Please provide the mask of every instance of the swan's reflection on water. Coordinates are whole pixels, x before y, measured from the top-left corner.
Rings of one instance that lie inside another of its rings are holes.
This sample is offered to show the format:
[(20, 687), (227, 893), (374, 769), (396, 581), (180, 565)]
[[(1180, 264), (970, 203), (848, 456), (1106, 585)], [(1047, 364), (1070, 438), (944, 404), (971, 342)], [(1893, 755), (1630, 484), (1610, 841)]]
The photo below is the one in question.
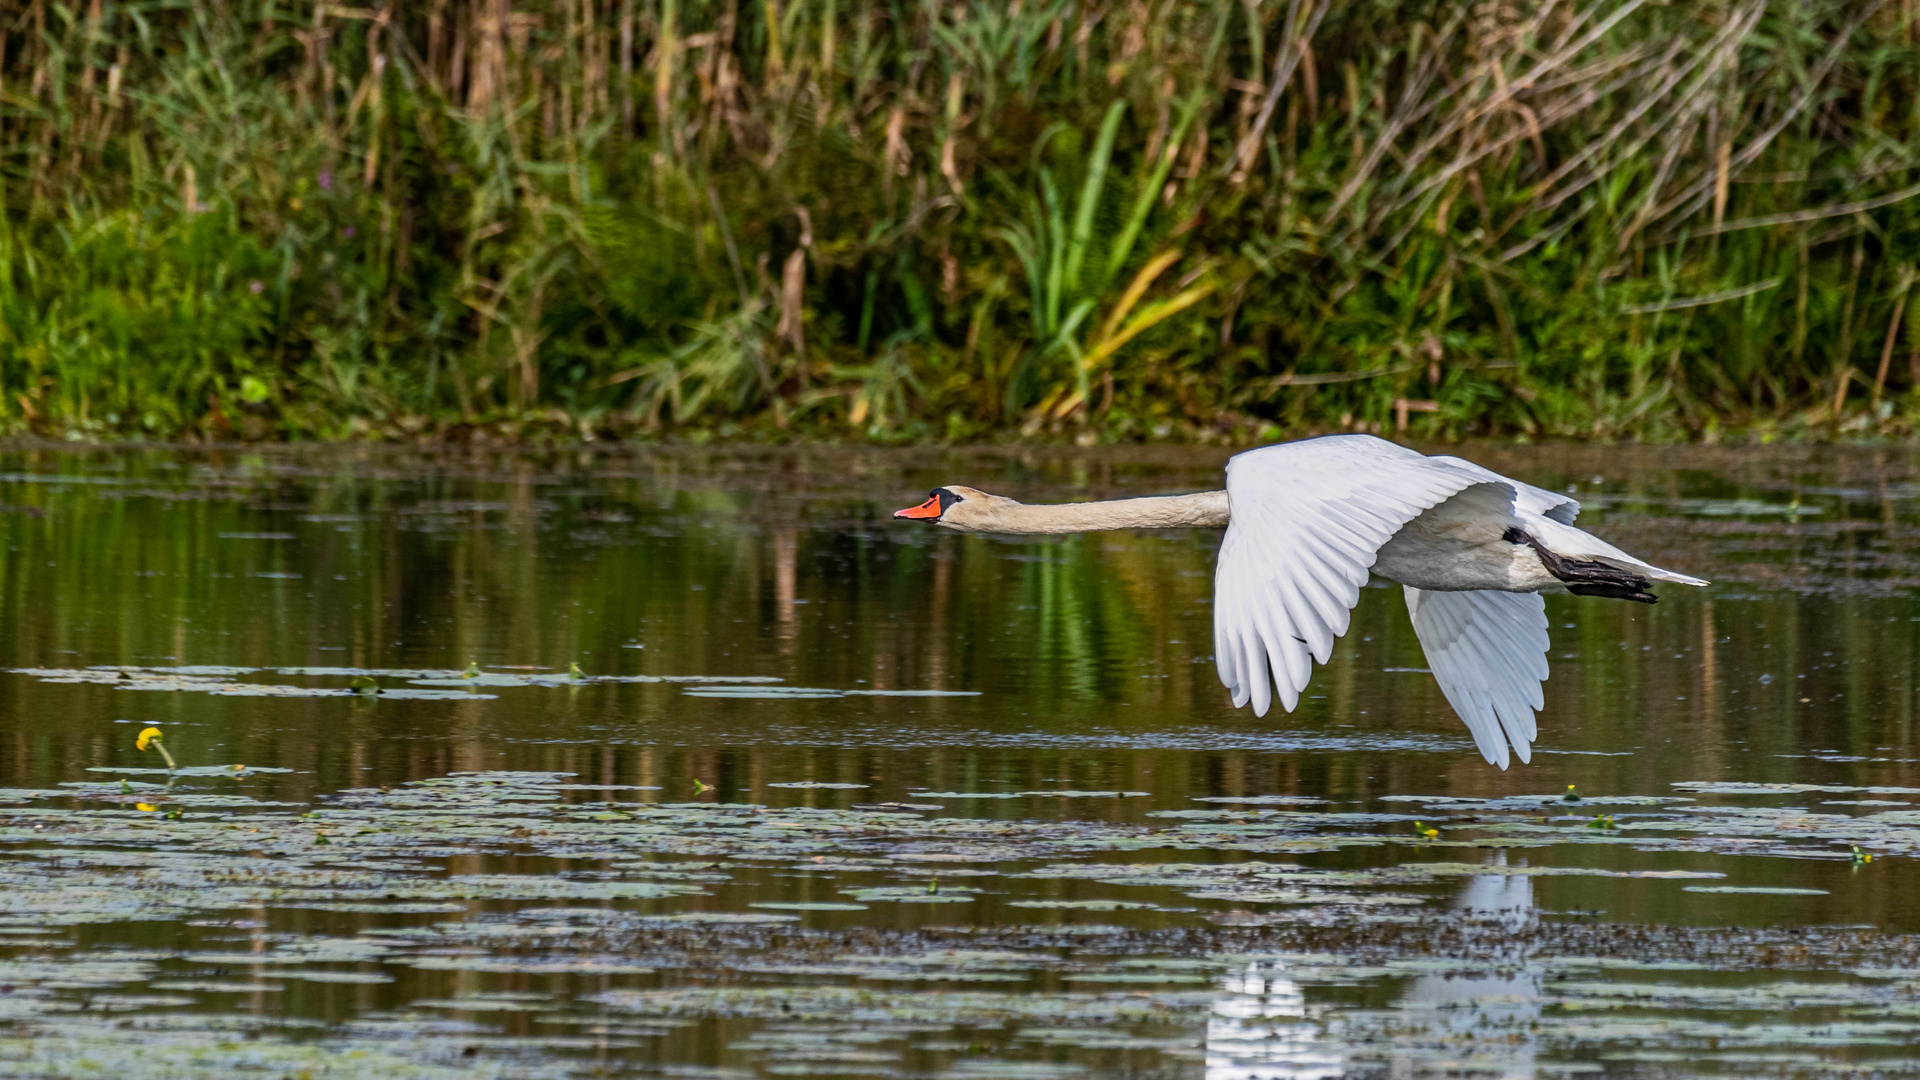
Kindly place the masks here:
[[(1254, 962), (1222, 981), (1227, 995), (1215, 1003), (1207, 1032), (1206, 1080), (1326, 1080), (1357, 1075), (1409, 1077), (1469, 1068), (1477, 1076), (1514, 1080), (1535, 1076), (1535, 1028), (1542, 1009), (1542, 973), (1529, 965), (1526, 950), (1517, 944), (1511, 955), (1491, 957), (1494, 972), (1472, 976), (1420, 975), (1408, 982), (1390, 1010), (1350, 1011), (1310, 1003), (1282, 960)], [(1469, 878), (1450, 907), (1472, 920), (1519, 935), (1537, 920), (1531, 878), (1522, 874), (1490, 873)], [(1507, 855), (1502, 851), (1490, 862), (1504, 868)]]
[[(1424, 975), (1413, 979), (1397, 1003), (1404, 1043), (1390, 1051), (1390, 1076), (1414, 1076), (1427, 1069), (1461, 1067), (1469, 1057), (1475, 1075), (1518, 1080), (1535, 1076), (1535, 1030), (1542, 1008), (1542, 972), (1528, 964), (1527, 950), (1517, 945), (1510, 954), (1488, 957), (1493, 971), (1472, 976)], [(1531, 876), (1499, 873), (1470, 877), (1451, 906), (1471, 920), (1515, 934), (1515, 940), (1537, 920)], [(1499, 867), (1507, 864), (1504, 850), (1490, 861)]]
[(1278, 961), (1257, 961), (1223, 979), (1222, 988), (1229, 994), (1216, 1001), (1207, 1027), (1206, 1080), (1323, 1080), (1346, 1075), (1345, 1055), (1325, 1038), (1320, 1024), (1308, 1017), (1306, 1001), (1299, 985), (1285, 973), (1285, 965)]

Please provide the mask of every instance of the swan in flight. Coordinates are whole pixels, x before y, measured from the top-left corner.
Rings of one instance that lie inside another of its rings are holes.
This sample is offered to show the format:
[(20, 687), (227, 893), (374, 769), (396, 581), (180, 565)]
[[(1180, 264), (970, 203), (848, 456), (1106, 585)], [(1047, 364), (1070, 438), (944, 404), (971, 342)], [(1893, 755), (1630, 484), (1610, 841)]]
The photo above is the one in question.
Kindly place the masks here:
[(1281, 706), (1291, 713), (1309, 681), (1313, 661), (1325, 665), (1371, 572), (1400, 583), (1429, 668), (1487, 761), (1505, 770), (1511, 753), (1528, 763), (1548, 669), (1548, 627), (1541, 591), (1563, 588), (1571, 592), (1653, 604), (1652, 581), (1702, 586), (1708, 582), (1645, 563), (1572, 525), (1580, 504), (1568, 497), (1505, 477), (1456, 456), (1429, 456), (1367, 435), (1334, 435), (1263, 447), (1230, 458), (1223, 492), (1035, 506), (958, 485), (936, 488), (925, 502), (894, 514), (965, 532), (1023, 534), (1119, 529), (1225, 526), (1215, 577), (1214, 636), (1217, 671), (1235, 703), (1266, 715), (1276, 686)]

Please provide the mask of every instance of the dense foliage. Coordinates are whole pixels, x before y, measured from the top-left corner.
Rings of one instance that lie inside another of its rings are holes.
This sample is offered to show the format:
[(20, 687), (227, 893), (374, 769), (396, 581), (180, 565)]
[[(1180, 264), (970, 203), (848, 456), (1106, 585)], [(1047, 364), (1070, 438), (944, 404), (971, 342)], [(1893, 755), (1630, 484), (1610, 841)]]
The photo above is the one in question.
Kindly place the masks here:
[(424, 0), (357, 8), (308, 0), (17, 0), (0, 13), (0, 425), (50, 434), (234, 437), (661, 432), (966, 438), (1004, 429), (1082, 438), (1237, 438), (1333, 429), (1680, 437), (1905, 432), (1920, 403), (1920, 318), (1907, 303), (1920, 259), (1920, 9), (1910, 0), (1358, 2), (1319, 0)]

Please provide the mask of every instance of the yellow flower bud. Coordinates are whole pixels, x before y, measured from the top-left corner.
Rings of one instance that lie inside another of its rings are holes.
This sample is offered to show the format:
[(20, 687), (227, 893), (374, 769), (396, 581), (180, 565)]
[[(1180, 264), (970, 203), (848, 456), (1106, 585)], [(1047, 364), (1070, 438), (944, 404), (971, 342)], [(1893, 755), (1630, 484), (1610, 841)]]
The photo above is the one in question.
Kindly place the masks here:
[(148, 727), (140, 732), (137, 737), (136, 748), (140, 751), (146, 751), (151, 743), (159, 742), (162, 737), (162, 731), (156, 727)]

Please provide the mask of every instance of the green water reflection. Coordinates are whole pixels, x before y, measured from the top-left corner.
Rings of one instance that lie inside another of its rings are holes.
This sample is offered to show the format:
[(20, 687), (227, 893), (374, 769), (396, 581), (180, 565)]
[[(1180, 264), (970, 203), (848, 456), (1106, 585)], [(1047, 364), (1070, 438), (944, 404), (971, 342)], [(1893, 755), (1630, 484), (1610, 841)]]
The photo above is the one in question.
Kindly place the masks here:
[[(1920, 458), (1906, 451), (1477, 447), (1467, 456), (1584, 500), (1583, 524), (1648, 558), (1716, 581), (1648, 608), (1568, 595), (1547, 599), (1555, 648), (1535, 762), (1502, 772), (1483, 762), (1426, 673), (1396, 588), (1371, 589), (1298, 713), (1258, 720), (1229, 706), (1209, 656), (1213, 535), (1196, 531), (1017, 540), (958, 536), (888, 518), (934, 484), (959, 481), (1037, 501), (1216, 487), (1221, 453), (630, 449), (546, 452), (12, 450), (0, 462), (0, 852), (0, 1075), (125, 1075), (131, 1045), (180, 1076), (301, 1067), (350, 1048), (367, 1075), (577, 1075), (721, 1068), (756, 1074), (1337, 1076), (1441, 1068), (1462, 1045), (1513, 1076), (1552, 1064), (1748, 1075), (1749, 1057), (1920, 1071), (1898, 1049), (1920, 1039), (1913, 853), (1920, 848), (1920, 757), (1912, 725), (1920, 646)], [(184, 765), (221, 767), (165, 788), (133, 736), (151, 723)], [(368, 671), (382, 693), (351, 694), (351, 674), (311, 668)], [(245, 1031), (252, 1065), (218, 1049)]]

